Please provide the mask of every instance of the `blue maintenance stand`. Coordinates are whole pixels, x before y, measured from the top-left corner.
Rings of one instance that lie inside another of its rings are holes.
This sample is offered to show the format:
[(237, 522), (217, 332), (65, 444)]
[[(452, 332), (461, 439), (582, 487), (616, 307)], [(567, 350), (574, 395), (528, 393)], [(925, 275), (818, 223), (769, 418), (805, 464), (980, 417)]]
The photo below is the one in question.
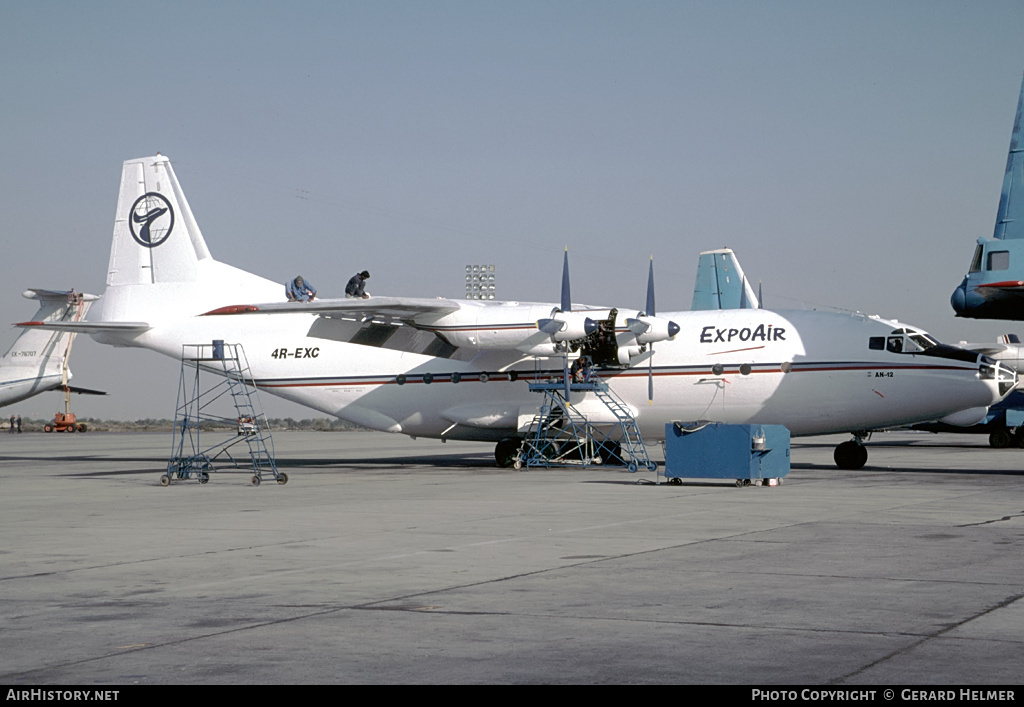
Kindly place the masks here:
[(709, 422), (691, 423), (674, 422), (666, 425), (665, 448), (665, 476), (670, 483), (680, 484), (682, 478), (721, 479), (734, 479), (737, 487), (753, 485), (779, 485), (790, 470), (790, 433), (786, 427), (779, 425), (740, 425)]

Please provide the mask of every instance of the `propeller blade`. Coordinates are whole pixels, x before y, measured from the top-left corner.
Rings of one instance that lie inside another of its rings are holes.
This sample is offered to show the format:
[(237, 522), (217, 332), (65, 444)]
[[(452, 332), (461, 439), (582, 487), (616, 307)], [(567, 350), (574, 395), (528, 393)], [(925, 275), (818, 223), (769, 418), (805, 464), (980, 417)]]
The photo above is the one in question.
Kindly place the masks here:
[(569, 276), (568, 254), (568, 250), (566, 245), (564, 256), (561, 293), (561, 311), (566, 312), (571, 311), (571, 300)]
[(570, 402), (570, 384), (571, 386), (568, 358), (567, 352), (563, 359), (563, 364), (564, 368), (563, 373), (565, 400), (567, 404)]
[(656, 316), (655, 309), (654, 277), (653, 262), (653, 256), (652, 254), (650, 261), (648, 285), (647, 290), (646, 315), (651, 317)]
[(648, 396), (649, 404), (653, 405), (654, 390), (653, 383), (653, 344), (651, 344), (651, 356), (649, 359), (648, 384)]
[(639, 319), (631, 318), (626, 318), (626, 328), (635, 335), (639, 335), (644, 333), (650, 329), (650, 324)]
[[(647, 292), (646, 315), (650, 317), (656, 316), (655, 309), (654, 275), (653, 264), (653, 255), (651, 255), (649, 269), (649, 274)], [(653, 381), (653, 359), (654, 351), (653, 342), (650, 345), (650, 353), (648, 371), (648, 396), (649, 404), (653, 405), (654, 390)]]
[(542, 332), (551, 335), (559, 332), (565, 327), (565, 323), (555, 319), (546, 318), (538, 320), (536, 323), (537, 328)]

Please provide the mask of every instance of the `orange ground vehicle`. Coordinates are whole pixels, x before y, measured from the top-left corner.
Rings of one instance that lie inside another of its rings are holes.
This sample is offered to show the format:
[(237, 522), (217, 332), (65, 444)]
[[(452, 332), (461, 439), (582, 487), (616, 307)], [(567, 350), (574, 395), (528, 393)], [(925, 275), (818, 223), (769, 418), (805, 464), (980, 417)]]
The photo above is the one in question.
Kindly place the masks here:
[(55, 414), (54, 422), (44, 425), (44, 431), (48, 433), (54, 431), (61, 432), (86, 432), (87, 428), (86, 424), (76, 422), (76, 417), (74, 413), (61, 413), (59, 412)]

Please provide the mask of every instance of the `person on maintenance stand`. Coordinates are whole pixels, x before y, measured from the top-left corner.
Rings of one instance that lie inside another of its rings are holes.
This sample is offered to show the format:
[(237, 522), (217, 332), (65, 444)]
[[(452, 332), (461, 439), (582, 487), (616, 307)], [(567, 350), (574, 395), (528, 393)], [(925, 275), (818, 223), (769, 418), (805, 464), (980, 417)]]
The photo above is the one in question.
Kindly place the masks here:
[(289, 302), (296, 301), (301, 302), (314, 301), (317, 289), (311, 283), (307, 281), (300, 275), (296, 277), (285, 285), (287, 298)]
[(370, 273), (364, 270), (360, 273), (358, 273), (351, 278), (347, 284), (345, 290), (347, 298), (369, 298), (370, 294), (365, 292), (365, 281), (370, 278)]

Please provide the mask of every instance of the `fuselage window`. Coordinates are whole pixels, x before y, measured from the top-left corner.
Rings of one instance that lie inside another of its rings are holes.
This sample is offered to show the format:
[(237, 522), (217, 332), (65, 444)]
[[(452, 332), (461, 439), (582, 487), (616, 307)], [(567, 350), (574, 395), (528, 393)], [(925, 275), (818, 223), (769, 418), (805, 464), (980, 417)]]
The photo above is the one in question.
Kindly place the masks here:
[(885, 337), (879, 336), (874, 337), (869, 337), (869, 349), (874, 350), (885, 350)]
[(1009, 251), (993, 251), (988, 254), (987, 270), (994, 271), (1009, 270)]

